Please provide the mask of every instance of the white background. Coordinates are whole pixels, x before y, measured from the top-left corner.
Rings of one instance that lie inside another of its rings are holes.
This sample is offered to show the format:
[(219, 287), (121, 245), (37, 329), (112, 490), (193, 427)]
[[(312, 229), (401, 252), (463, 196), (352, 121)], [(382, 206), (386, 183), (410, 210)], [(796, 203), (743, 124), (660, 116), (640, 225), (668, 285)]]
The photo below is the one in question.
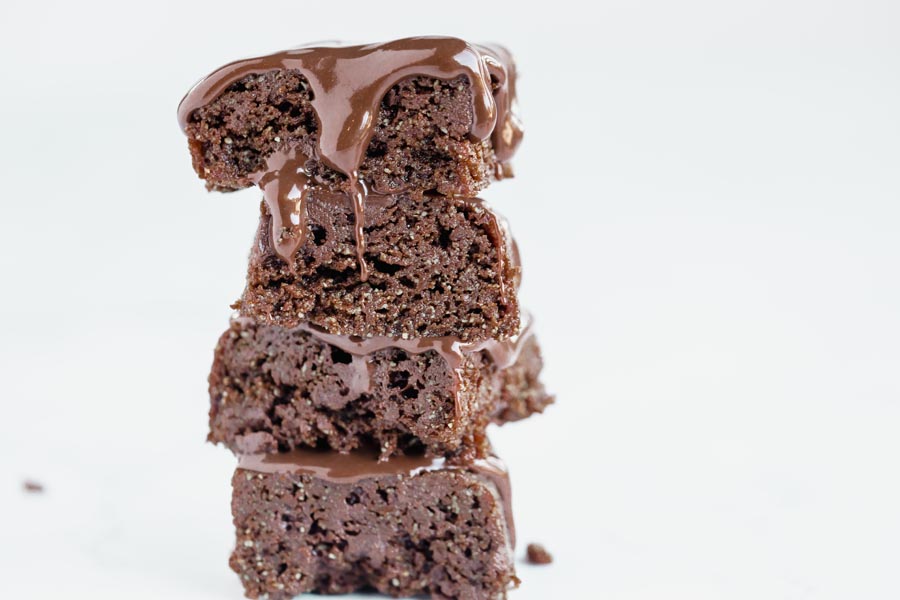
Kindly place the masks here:
[[(900, 316), (900, 5), (895, 1), (602, 1), (590, 9), (569, 1), (533, 3), (225, 2), (210, 2), (3, 2), (0, 6), (0, 165), (4, 185), (0, 224), (0, 513), (0, 597), (9, 598), (238, 599), (241, 585), (225, 565), (232, 541), (228, 480), (235, 461), (226, 450), (205, 445), (207, 372), (213, 346), (242, 287), (247, 252), (256, 224), (258, 192), (209, 195), (195, 176), (175, 116), (176, 104), (196, 79), (228, 60), (322, 39), (369, 41), (418, 34), (447, 34), (508, 44), (521, 64), (520, 96), (528, 134), (516, 162), (518, 177), (483, 193), (510, 220), (525, 259), (524, 301), (537, 317), (547, 365), (545, 378), (559, 400), (544, 416), (494, 432), (493, 439), (512, 469), (520, 542), (542, 541), (557, 559), (550, 568), (522, 567), (517, 598), (699, 599), (900, 598)], [(44, 483), (46, 494), (24, 494), (26, 477)]]

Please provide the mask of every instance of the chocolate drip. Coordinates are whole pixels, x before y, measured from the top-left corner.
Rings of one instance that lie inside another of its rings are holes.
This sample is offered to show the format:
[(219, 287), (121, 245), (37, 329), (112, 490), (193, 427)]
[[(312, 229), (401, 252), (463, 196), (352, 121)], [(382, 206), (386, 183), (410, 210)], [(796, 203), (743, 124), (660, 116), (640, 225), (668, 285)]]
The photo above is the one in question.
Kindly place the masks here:
[[(381, 100), (389, 89), (408, 77), (424, 76), (447, 80), (463, 75), (467, 77), (471, 85), (474, 117), (469, 133), (476, 141), (491, 138), (495, 154), (501, 164), (497, 177), (511, 176), (511, 171), (505, 164), (512, 156), (522, 137), (521, 125), (515, 113), (515, 71), (510, 54), (503, 47), (474, 45), (450, 37), (414, 37), (385, 43), (356, 46), (306, 47), (234, 62), (219, 69), (195, 85), (179, 105), (178, 118), (183, 130), (195, 110), (207, 104), (245, 76), (273, 70), (297, 70), (305, 77), (312, 90), (311, 103), (320, 124), (315, 158), (347, 177), (350, 195), (354, 203), (356, 246), (362, 281), (367, 279), (368, 269), (365, 263), (364, 209), (368, 191), (358, 172), (373, 134)], [(305, 206), (309, 178), (304, 166), (309, 159), (296, 145), (269, 156), (264, 169), (252, 178), (262, 189), (275, 219), (272, 234), (276, 253), (289, 264), (305, 236)]]
[(450, 463), (445, 458), (430, 458), (420, 455), (407, 455), (395, 456), (386, 461), (381, 461), (376, 449), (364, 449), (345, 454), (315, 449), (301, 448), (286, 453), (241, 455), (238, 460), (240, 469), (266, 474), (307, 475), (339, 484), (354, 483), (367, 479), (389, 476), (412, 477), (428, 471), (451, 470), (470, 471), (491, 482), (495, 488), (501, 502), (512, 546), (515, 547), (515, 526), (512, 518), (510, 481), (506, 466), (498, 457), (494, 456), (461, 464)]
[(518, 111), (516, 91), (516, 84), (517, 76), (515, 62), (507, 49), (498, 45), (485, 45), (481, 48), (489, 51), (485, 56), (485, 62), (492, 78), (496, 81), (494, 95), (498, 110), (498, 117), (497, 126), (492, 136), (492, 145), (495, 155), (499, 162), (497, 178), (511, 177), (513, 173), (509, 162), (521, 142), (523, 135), (523, 126), (518, 117)]
[(266, 203), (272, 216), (272, 242), (274, 251), (293, 268), (293, 261), (289, 260), (303, 243), (307, 229), (307, 216), (306, 203), (309, 191), (309, 177), (304, 166), (305, 158), (298, 158), (294, 153), (281, 150), (275, 152), (268, 157), (265, 170), (252, 175), (252, 180), (262, 189)]
[(509, 474), (505, 463), (496, 456), (490, 456), (484, 459), (477, 459), (465, 467), (451, 465), (451, 468), (467, 468), (492, 482), (503, 505), (503, 511), (510, 539), (511, 548), (515, 548), (516, 540), (516, 533), (511, 504), (512, 496)]

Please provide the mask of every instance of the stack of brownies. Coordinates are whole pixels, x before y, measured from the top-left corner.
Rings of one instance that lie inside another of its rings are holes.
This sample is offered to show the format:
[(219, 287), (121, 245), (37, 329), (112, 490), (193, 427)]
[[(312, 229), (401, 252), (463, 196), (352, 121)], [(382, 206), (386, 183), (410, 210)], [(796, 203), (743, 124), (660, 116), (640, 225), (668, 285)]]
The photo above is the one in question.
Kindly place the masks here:
[(484, 435), (488, 425), (522, 419), (552, 403), (538, 379), (542, 362), (528, 316), (517, 301), (520, 272), (516, 247), (502, 218), (474, 196), (492, 181), (511, 176), (510, 159), (522, 137), (515, 111), (515, 70), (505, 49), (434, 36), (363, 46), (306, 47), (225, 65), (197, 84), (179, 106), (179, 119), (189, 141), (194, 167), (209, 189), (227, 191), (258, 185), (264, 196), (244, 294), (234, 307), (239, 311), (218, 343), (210, 378), (210, 440), (233, 449), (241, 460), (233, 478), (233, 515), (238, 537), (231, 561), (250, 598), (288, 599), (302, 592), (339, 593), (368, 588), (394, 596), (430, 595), (435, 598), (498, 598), (517, 582), (512, 557), (514, 539), (507, 474)]

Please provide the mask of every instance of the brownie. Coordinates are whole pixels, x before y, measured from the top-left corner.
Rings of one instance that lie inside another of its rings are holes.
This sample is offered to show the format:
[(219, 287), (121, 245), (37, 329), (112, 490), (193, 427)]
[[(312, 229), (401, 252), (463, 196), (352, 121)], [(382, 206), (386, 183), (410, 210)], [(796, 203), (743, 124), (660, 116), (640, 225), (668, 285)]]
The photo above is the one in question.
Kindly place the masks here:
[(369, 270), (368, 280), (361, 280), (353, 229), (355, 221), (352, 204), (346, 195), (315, 190), (308, 202), (308, 234), (294, 255), (293, 264), (287, 264), (273, 249), (270, 215), (266, 203), (262, 203), (260, 225), (251, 253), (246, 289), (241, 300), (235, 305), (242, 315), (267, 323), (291, 327), (308, 321), (334, 334), (397, 336), (412, 338), (454, 336), (466, 342), (488, 339), (504, 339), (518, 332), (520, 326), (517, 290), (521, 276), (517, 252), (504, 220), (478, 199), (452, 198), (411, 193), (369, 197), (365, 211), (366, 262)]
[[(490, 420), (499, 423), (517, 420), (542, 411), (552, 400), (538, 378), (542, 365), (538, 344), (530, 331), (506, 343), (510, 365), (499, 364), (486, 349), (453, 356), (443, 354), (438, 344), (431, 350), (416, 353), (385, 340), (382, 348), (365, 355), (344, 344), (331, 344), (308, 327), (289, 328), (258, 324), (247, 318), (235, 319), (219, 340), (209, 381), (211, 403), (209, 441), (225, 445), (238, 453), (274, 452), (321, 444), (345, 452), (371, 442), (380, 447), (383, 456), (424, 449), (435, 455), (458, 454), (484, 456), (487, 450), (484, 431)], [(461, 359), (457, 367), (447, 361)], [(406, 345), (421, 345), (421, 339)]]
[[(402, 190), (434, 191), (441, 194), (473, 196), (489, 184), (500, 166), (494, 155), (490, 139), (483, 141), (473, 140), (469, 134), (473, 120), (472, 89), (466, 76), (446, 81), (428, 77), (409, 77), (391, 88), (382, 100), (373, 134), (360, 167), (360, 175), (373, 191), (387, 194)], [(311, 103), (311, 90), (304, 76), (296, 70), (273, 70), (247, 76), (234, 83), (210, 103), (193, 111), (185, 127), (194, 168), (210, 189), (231, 190), (254, 186), (250, 176), (262, 170), (269, 154), (288, 147), (299, 147), (306, 156), (315, 157), (319, 125)], [(340, 188), (347, 178), (313, 158), (306, 163), (306, 170), (319, 182)]]
[(396, 457), (387, 463), (377, 463), (375, 453), (349, 455), (304, 451), (284, 455), (245, 457), (233, 477), (232, 508), (237, 542), (229, 564), (240, 577), (248, 597), (286, 600), (305, 592), (336, 594), (371, 589), (393, 597), (426, 596), (436, 599), (476, 600), (506, 597), (506, 591), (517, 583), (512, 556), (513, 534), (507, 510), (509, 500), (507, 475), (496, 462), (459, 468), (419, 458)]

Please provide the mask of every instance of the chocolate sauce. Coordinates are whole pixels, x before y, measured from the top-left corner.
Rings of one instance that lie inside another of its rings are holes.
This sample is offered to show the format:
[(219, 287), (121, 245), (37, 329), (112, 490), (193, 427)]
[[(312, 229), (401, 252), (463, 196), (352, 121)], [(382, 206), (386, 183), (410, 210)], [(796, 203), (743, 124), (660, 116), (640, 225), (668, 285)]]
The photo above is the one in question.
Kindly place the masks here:
[(347, 454), (308, 448), (292, 450), (286, 453), (241, 455), (238, 460), (240, 469), (266, 474), (307, 475), (339, 484), (354, 483), (364, 480), (389, 476), (412, 477), (429, 471), (456, 470), (472, 472), (493, 483), (502, 504), (511, 542), (515, 547), (515, 531), (511, 506), (511, 488), (507, 468), (497, 456), (474, 460), (465, 464), (448, 463), (444, 458), (430, 458), (419, 455), (408, 455), (395, 456), (386, 461), (379, 460), (378, 450), (369, 448), (355, 451)]
[(273, 70), (297, 70), (305, 77), (312, 90), (312, 105), (320, 125), (315, 157), (306, 156), (298, 147), (285, 148), (268, 156), (264, 170), (251, 177), (262, 189), (273, 216), (273, 243), (277, 253), (289, 264), (293, 264), (293, 254), (304, 240), (309, 177), (304, 167), (309, 158), (315, 158), (347, 177), (350, 195), (354, 205), (356, 248), (362, 281), (367, 279), (368, 268), (365, 262), (364, 211), (368, 190), (358, 172), (373, 134), (382, 98), (390, 88), (409, 77), (424, 76), (445, 80), (465, 75), (471, 83), (474, 118), (469, 133), (476, 141), (491, 139), (494, 152), (501, 165), (497, 177), (511, 176), (511, 171), (506, 165), (522, 138), (522, 127), (515, 113), (515, 69), (510, 54), (503, 47), (471, 44), (451, 37), (417, 37), (370, 45), (305, 47), (231, 63), (217, 70), (195, 85), (179, 105), (178, 118), (184, 130), (193, 112), (211, 102), (233, 84), (247, 76)]
[(293, 255), (302, 244), (307, 230), (307, 218), (306, 203), (309, 187), (309, 177), (304, 168), (306, 158), (280, 149), (266, 159), (266, 169), (251, 176), (252, 180), (262, 189), (265, 201), (272, 216), (272, 242), (274, 251), (287, 262), (293, 268)]
[(386, 461), (379, 460), (379, 455), (375, 449), (358, 450), (347, 454), (332, 451), (304, 448), (282, 453), (240, 455), (239, 460), (239, 468), (264, 473), (306, 474), (336, 483), (353, 483), (361, 480), (393, 475), (414, 475), (420, 472), (444, 468), (445, 458), (431, 458), (420, 455), (407, 456), (403, 455), (395, 456)]
[[(506, 247), (505, 251), (500, 253), (505, 269), (515, 271), (513, 287), (515, 289), (519, 287), (521, 283), (521, 260), (518, 246), (509, 229), (508, 222), (494, 211), (496, 218), (491, 221), (489, 225), (489, 229), (494, 239), (494, 243), (497, 248)], [(499, 282), (502, 296), (506, 296), (507, 292), (506, 281), (506, 277), (500, 277)], [(477, 199), (467, 199), (467, 202), (483, 205), (485, 201)]]

